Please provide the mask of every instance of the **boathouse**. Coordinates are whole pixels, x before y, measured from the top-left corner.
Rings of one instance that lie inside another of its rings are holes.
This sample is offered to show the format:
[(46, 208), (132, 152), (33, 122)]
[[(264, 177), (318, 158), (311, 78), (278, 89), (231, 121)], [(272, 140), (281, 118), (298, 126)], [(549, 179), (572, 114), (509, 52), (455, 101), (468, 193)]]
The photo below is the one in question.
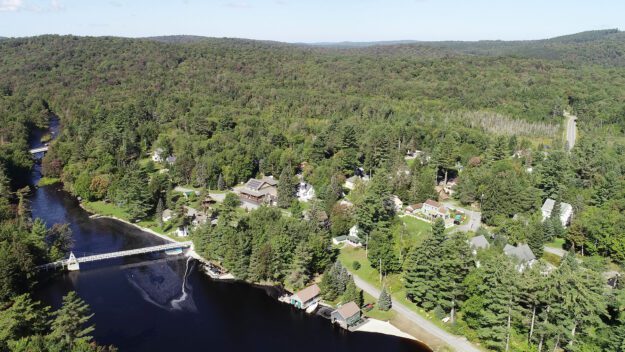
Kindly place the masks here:
[(350, 301), (332, 312), (331, 315), (331, 319), (332, 323), (337, 323), (342, 327), (346, 329), (360, 321), (361, 317), (361, 311), (356, 302)]
[(320, 297), (320, 288), (315, 284), (307, 287), (297, 292), (291, 296), (290, 303), (296, 307), (301, 309), (305, 309), (314, 304), (318, 302)]

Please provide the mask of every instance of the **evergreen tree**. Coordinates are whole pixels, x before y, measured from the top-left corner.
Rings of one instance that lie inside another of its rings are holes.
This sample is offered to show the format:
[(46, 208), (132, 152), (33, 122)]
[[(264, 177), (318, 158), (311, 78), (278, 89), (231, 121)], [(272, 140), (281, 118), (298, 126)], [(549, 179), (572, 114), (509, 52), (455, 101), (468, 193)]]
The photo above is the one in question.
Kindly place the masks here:
[(498, 137), (497, 137), (494, 144), (492, 144), (492, 148), (490, 152), (490, 156), (493, 161), (496, 161), (504, 159), (508, 156), (508, 147), (506, 144), (506, 140), (505, 136), (500, 136)]
[(19, 226), (23, 228), (26, 226), (30, 218), (30, 202), (27, 197), (30, 192), (30, 186), (25, 187), (17, 190), (16, 193), (18, 199), (17, 212), (17, 218)]
[(313, 258), (308, 245), (304, 242), (300, 242), (295, 251), (293, 260), (290, 266), (289, 273), (287, 279), (287, 283), (296, 290), (303, 288), (307, 284), (310, 279), (310, 264)]
[(324, 273), (320, 286), (321, 292), (324, 298), (331, 301), (334, 300), (345, 292), (348, 281), (350, 280), (350, 276), (346, 269), (342, 266), (338, 259), (332, 266), (328, 267)]
[(440, 263), (439, 259), (441, 254), (441, 247), (445, 239), (444, 231), (445, 229), (443, 219), (438, 219), (433, 223), (432, 234), (425, 238), (422, 243), (414, 248), (410, 253), (407, 260), (404, 275), (407, 297), (418, 305), (428, 310), (432, 309), (437, 305), (438, 299), (436, 296), (437, 292), (431, 287), (432, 282), (437, 281), (440, 270)]
[(51, 323), (51, 332), (49, 336), (54, 345), (61, 350), (71, 350), (77, 343), (84, 342), (89, 342), (93, 339), (90, 335), (94, 330), (93, 325), (87, 325), (89, 320), (94, 316), (90, 311), (89, 307), (83, 300), (79, 298), (74, 290), (63, 297), (63, 306), (59, 309), (51, 314), (55, 317)]
[(278, 206), (282, 208), (288, 208), (296, 198), (297, 183), (292, 173), (291, 168), (287, 166), (283, 170), (280, 176), (278, 185), (277, 189), (278, 197)]
[(433, 160), (434, 164), (438, 167), (438, 170), (444, 172), (444, 182), (446, 185), (448, 178), (448, 171), (454, 168), (457, 156), (457, 142), (455, 137), (450, 133), (445, 136), (443, 141), (437, 144), (436, 148), (434, 150)]
[(357, 288), (353, 279), (351, 275), (347, 283), (345, 291), (342, 296), (342, 302), (346, 303), (352, 301), (356, 303), (360, 308), (364, 302), (363, 292)]
[(163, 205), (163, 201), (161, 197), (159, 197), (158, 200), (155, 213), (155, 216), (159, 225), (159, 227), (163, 228), (163, 210), (164, 212)]
[(301, 204), (298, 200), (294, 200), (291, 204), (290, 209), (289, 208), (292, 217), (297, 219), (301, 219), (303, 216), (303, 209)]
[(540, 258), (543, 256), (545, 240), (544, 231), (544, 227), (541, 222), (537, 219), (533, 219), (527, 228), (527, 241), (528, 245), (536, 257), (536, 258)]
[(547, 156), (538, 169), (538, 188), (542, 190), (544, 197), (556, 198), (565, 191), (567, 182), (569, 177), (570, 167), (567, 154), (562, 151), (554, 151)]
[(219, 191), (223, 191), (225, 188), (226, 187), (222, 172), (220, 173), (218, 177), (217, 184), (217, 188)]
[(518, 272), (508, 257), (499, 254), (484, 258), (481, 262), (481, 266), (472, 272), (465, 281), (467, 288), (467, 294), (470, 298), (463, 305), (465, 320), (470, 327), (477, 330), (477, 334), (488, 348), (499, 350), (507, 350), (509, 346), (509, 341), (513, 326), (512, 321), (514, 309), (518, 300)]
[(32, 300), (28, 294), (24, 294), (14, 298), (8, 308), (0, 311), (0, 350), (7, 350), (6, 343), (11, 340), (17, 340), (32, 335), (43, 334), (46, 328), (49, 307), (42, 307), (40, 303)]
[(455, 314), (461, 302), (463, 301), (465, 288), (463, 282), (468, 274), (473, 264), (473, 259), (470, 248), (466, 240), (466, 235), (459, 233), (455, 233), (447, 240), (442, 243), (439, 258), (439, 263), (433, 263), (434, 266), (440, 266), (437, 269), (436, 281), (432, 283), (432, 290), (436, 291), (437, 297), (436, 303), (447, 312), (450, 312), (450, 317), (452, 324), (455, 320)]
[(413, 173), (410, 191), (410, 199), (414, 202), (424, 202), (428, 199), (437, 199), (437, 194), (435, 189), (436, 183), (436, 171), (428, 167), (421, 167), (418, 171)]
[(395, 250), (393, 246), (393, 238), (392, 234), (389, 230), (380, 228), (374, 230), (369, 237), (368, 249), (369, 253), (369, 257), (372, 267), (379, 271), (382, 270), (383, 275), (397, 271), (400, 267), (399, 261), (395, 253)]
[(553, 237), (560, 238), (564, 236), (565, 230), (562, 224), (561, 219), (561, 202), (558, 200), (556, 200), (550, 215), (549, 221), (551, 222), (551, 226), (553, 230)]
[(383, 286), (380, 295), (378, 299), (378, 309), (383, 311), (387, 311), (391, 309), (392, 305), (392, 300), (390, 295), (387, 291), (385, 286)]

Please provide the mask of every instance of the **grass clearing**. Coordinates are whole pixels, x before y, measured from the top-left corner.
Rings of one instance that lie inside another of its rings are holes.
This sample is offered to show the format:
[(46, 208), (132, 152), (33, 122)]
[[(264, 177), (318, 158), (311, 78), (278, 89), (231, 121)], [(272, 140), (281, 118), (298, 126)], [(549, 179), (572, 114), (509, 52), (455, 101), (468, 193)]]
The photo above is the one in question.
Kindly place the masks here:
[[(344, 266), (354, 274), (375, 287), (381, 290), (382, 284), (378, 271), (371, 267), (369, 260), (366, 257), (364, 249), (360, 248), (344, 247), (339, 254), (339, 259)], [(450, 332), (450, 327), (429, 313), (418, 307), (406, 298), (406, 292), (403, 283), (403, 279), (400, 274), (390, 274), (383, 279), (387, 289), (395, 301), (401, 303), (414, 312), (426, 318), (436, 325)], [(361, 265), (359, 269), (354, 270), (352, 263), (357, 260)]]
[(557, 267), (560, 265), (562, 258), (555, 254), (547, 252), (544, 252), (543, 255), (543, 259), (550, 263), (551, 264)]
[(56, 184), (61, 182), (59, 178), (49, 177), (41, 177), (37, 184), (38, 187), (42, 187), (51, 185)]
[(405, 233), (409, 236), (403, 240), (407, 242), (411, 245), (417, 244), (421, 242), (425, 236), (431, 232), (431, 224), (413, 217), (411, 216), (403, 216), (399, 218), (404, 227)]
[(111, 216), (119, 218), (124, 220), (129, 221), (130, 217), (126, 211), (119, 207), (113, 204), (102, 201), (96, 201), (92, 202), (84, 201), (80, 204), (88, 211), (95, 214), (106, 216)]
[(565, 240), (561, 238), (556, 238), (549, 242), (544, 245), (548, 247), (562, 249), (565, 243)]

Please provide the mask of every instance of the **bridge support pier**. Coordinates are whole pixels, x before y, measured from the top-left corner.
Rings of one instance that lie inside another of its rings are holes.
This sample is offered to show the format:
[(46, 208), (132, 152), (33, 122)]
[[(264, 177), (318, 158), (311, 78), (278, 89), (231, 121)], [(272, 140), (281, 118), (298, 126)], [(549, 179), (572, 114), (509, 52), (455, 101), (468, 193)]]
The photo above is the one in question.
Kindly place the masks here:
[(67, 267), (68, 271), (79, 271), (80, 269), (79, 263), (74, 254), (72, 253), (74, 252), (70, 252), (70, 255), (68, 260), (67, 261)]

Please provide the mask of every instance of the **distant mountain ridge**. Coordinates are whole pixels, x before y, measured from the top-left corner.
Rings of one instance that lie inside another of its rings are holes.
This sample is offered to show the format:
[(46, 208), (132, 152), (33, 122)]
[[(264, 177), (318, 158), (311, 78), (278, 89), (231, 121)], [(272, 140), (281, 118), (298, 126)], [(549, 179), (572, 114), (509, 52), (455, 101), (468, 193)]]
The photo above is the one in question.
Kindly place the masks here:
[(569, 62), (610, 66), (625, 66), (625, 33), (616, 29), (606, 29), (587, 31), (545, 39), (509, 41), (497, 40), (465, 41), (427, 41), (407, 40), (360, 42), (349, 42), (291, 43), (230, 38), (216, 38), (199, 36), (183, 35), (151, 37), (143, 39), (172, 44), (219, 43), (234, 41), (253, 45), (290, 46), (330, 52), (347, 52), (365, 55), (390, 55), (428, 57), (435, 58), (453, 56), (490, 56), (497, 57), (506, 56), (553, 60), (561, 60)]

